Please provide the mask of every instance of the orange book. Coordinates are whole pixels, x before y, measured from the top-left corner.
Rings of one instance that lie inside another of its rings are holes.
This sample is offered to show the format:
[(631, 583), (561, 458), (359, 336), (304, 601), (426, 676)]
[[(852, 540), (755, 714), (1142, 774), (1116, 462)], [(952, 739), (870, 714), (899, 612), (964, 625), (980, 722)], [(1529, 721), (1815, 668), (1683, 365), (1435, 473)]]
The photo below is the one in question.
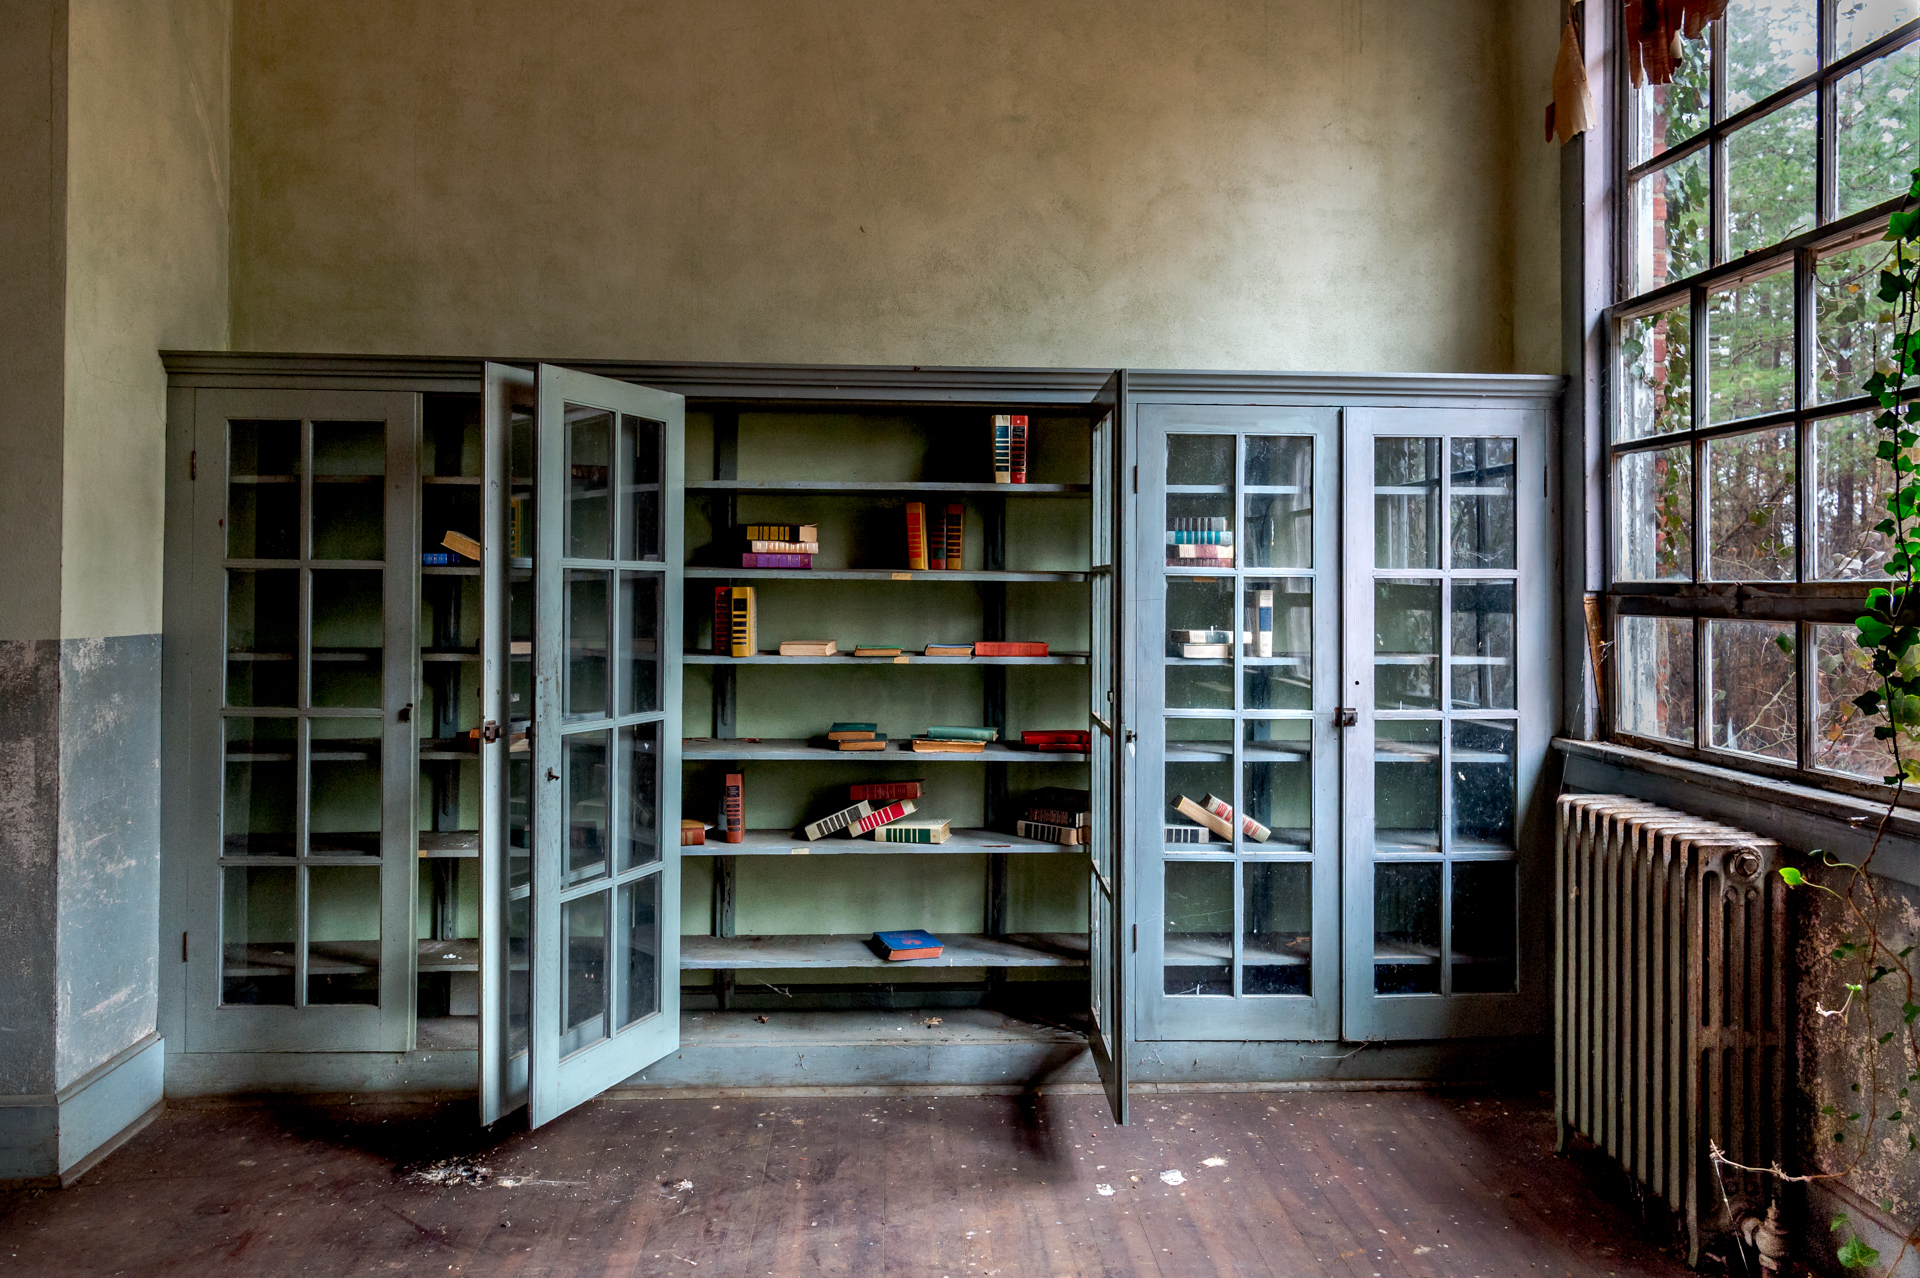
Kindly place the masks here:
[(962, 503), (952, 503), (947, 506), (945, 525), (945, 569), (952, 571), (963, 571), (965, 507)]
[(919, 502), (911, 502), (906, 504), (906, 511), (909, 569), (926, 570), (928, 566), (928, 543), (925, 505)]

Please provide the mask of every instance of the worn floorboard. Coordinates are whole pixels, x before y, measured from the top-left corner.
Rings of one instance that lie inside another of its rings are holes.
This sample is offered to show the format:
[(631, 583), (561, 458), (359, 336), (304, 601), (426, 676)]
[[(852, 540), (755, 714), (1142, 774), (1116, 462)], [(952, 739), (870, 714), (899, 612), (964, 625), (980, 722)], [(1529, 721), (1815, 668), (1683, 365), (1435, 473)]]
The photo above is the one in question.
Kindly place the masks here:
[[(1544, 1099), (1495, 1093), (1287, 1091), (1138, 1096), (1132, 1127), (1113, 1128), (1101, 1098), (1086, 1095), (599, 1100), (538, 1131), (473, 1129), (468, 1108), (388, 1103), (322, 1107), (176, 1106), (69, 1190), (0, 1194), (0, 1271), (40, 1275), (607, 1275), (846, 1275), (852, 1278), (1062, 1278), (1103, 1275), (1389, 1278), (1454, 1275), (1620, 1278), (1687, 1274), (1671, 1251), (1653, 1243), (1602, 1163), (1554, 1157)], [(472, 1179), (432, 1180), (434, 1164), (450, 1164)]]

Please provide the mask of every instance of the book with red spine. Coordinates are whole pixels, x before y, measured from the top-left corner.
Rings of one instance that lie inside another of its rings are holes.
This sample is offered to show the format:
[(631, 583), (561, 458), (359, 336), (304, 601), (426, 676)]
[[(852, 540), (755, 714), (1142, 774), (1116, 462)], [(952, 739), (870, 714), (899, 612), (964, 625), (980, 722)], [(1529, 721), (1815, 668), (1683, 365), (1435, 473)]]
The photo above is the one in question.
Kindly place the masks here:
[(722, 817), (725, 842), (732, 844), (742, 843), (744, 837), (744, 786), (742, 774), (726, 774)]
[(714, 587), (714, 611), (712, 653), (719, 656), (730, 656), (732, 649), (732, 589), (727, 586)]
[(1021, 732), (1021, 739), (1024, 744), (1036, 745), (1041, 744), (1073, 744), (1086, 745), (1090, 743), (1091, 735), (1088, 730), (1029, 730)]
[(925, 570), (929, 567), (928, 532), (924, 502), (911, 502), (906, 504), (908, 569)]
[(918, 799), (923, 795), (923, 780), (854, 784), (850, 786), (849, 798), (851, 802), (878, 802), (885, 803), (899, 800)]
[(975, 641), (972, 654), (976, 657), (1044, 657), (1050, 654), (1047, 642), (1013, 641)]
[(765, 553), (746, 552), (741, 555), (741, 567), (751, 569), (790, 569), (811, 570), (813, 557), (811, 554)]
[(965, 506), (961, 503), (950, 503), (946, 508), (945, 531), (945, 566), (947, 571), (962, 571), (964, 567), (964, 548)]
[(943, 512), (937, 505), (926, 517), (927, 566), (929, 570), (942, 571), (947, 568), (946, 549), (946, 520)]
[(1010, 420), (1010, 483), (1024, 485), (1027, 481), (1027, 466), (1029, 430), (1027, 415), (1013, 415)]
[(847, 828), (848, 838), (858, 837), (890, 822), (898, 820), (916, 811), (916, 805), (910, 800), (899, 800), (874, 809), (868, 813), (854, 818)]

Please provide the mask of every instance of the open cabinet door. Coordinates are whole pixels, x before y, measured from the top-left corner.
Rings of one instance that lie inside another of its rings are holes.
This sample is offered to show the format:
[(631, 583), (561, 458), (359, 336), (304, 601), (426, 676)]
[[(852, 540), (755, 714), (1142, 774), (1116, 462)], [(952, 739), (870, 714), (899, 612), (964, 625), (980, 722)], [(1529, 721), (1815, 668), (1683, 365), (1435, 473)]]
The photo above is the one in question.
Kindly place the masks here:
[[(537, 371), (529, 474), (509, 442), (508, 470), (531, 480), (525, 496), (504, 488), (507, 664), (505, 821), (503, 904), (505, 1026), (511, 1046), (517, 832), (530, 817), (527, 892), (526, 1085), (530, 1126), (538, 1127), (678, 1047), (680, 662), (684, 397), (542, 364)], [(531, 705), (529, 749), (515, 751), (518, 707)], [(496, 1065), (502, 1104), (511, 1099), (514, 1071)], [(514, 576), (529, 573), (525, 594)]]
[(1091, 438), (1090, 655), (1090, 715), (1092, 736), (1090, 759), (1090, 1046), (1116, 1122), (1125, 1124), (1128, 1118), (1127, 1057), (1129, 1006), (1126, 975), (1130, 956), (1126, 918), (1126, 777), (1129, 755), (1122, 694), (1128, 636), (1122, 599), (1123, 498), (1130, 488), (1120, 478), (1128, 472), (1124, 455), (1125, 374), (1117, 371), (1096, 399), (1096, 418)]

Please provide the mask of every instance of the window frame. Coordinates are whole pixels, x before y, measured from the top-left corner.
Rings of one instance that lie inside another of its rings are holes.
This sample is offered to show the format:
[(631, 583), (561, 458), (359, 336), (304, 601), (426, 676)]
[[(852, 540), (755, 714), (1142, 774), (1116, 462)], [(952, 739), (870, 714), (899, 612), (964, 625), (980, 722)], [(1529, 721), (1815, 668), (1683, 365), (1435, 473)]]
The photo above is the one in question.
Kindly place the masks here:
[[(1818, 581), (1815, 577), (1814, 444), (1820, 422), (1881, 410), (1865, 393), (1820, 402), (1815, 393), (1818, 374), (1816, 268), (1821, 259), (1879, 240), (1904, 195), (1837, 217), (1837, 85), (1861, 68), (1920, 42), (1920, 17), (1898, 26), (1839, 59), (1834, 56), (1838, 0), (1818, 0), (1815, 70), (1739, 110), (1727, 113), (1727, 18), (1716, 19), (1708, 30), (1712, 59), (1709, 123), (1688, 140), (1638, 164), (1631, 163), (1640, 97), (1631, 83), (1623, 43), (1615, 43), (1610, 60), (1613, 302), (1599, 313), (1605, 358), (1599, 454), (1601, 511), (1597, 529), (1603, 603), (1600, 723), (1606, 738), (1643, 749), (1879, 799), (1894, 793), (1885, 783), (1818, 766), (1814, 714), (1817, 653), (1814, 626), (1852, 623), (1865, 609), (1867, 591), (1884, 580)], [(1795, 570), (1790, 581), (1714, 581), (1703, 576), (1711, 526), (1706, 451), (1709, 442), (1781, 427), (1792, 428), (1794, 452)], [(1711, 746), (1708, 622), (1717, 620), (1787, 623), (1796, 629), (1797, 758), (1790, 763)], [(1816, 104), (1814, 222), (1809, 229), (1735, 257), (1728, 256), (1728, 139), (1745, 126), (1809, 96)], [(1721, 422), (1710, 422), (1709, 297), (1784, 270), (1792, 271), (1792, 407)], [(1623, 457), (1684, 446), (1691, 463), (1690, 570), (1685, 581), (1622, 581), (1615, 476)], [(1619, 726), (1623, 682), (1615, 656), (1621, 616), (1673, 617), (1693, 621), (1693, 741), (1689, 743), (1624, 731)], [(1711, 176), (1708, 267), (1633, 295), (1635, 181), (1704, 152)], [(1626, 323), (1685, 304), (1688, 309), (1690, 402), (1686, 429), (1623, 438), (1629, 381), (1622, 339)], [(1614, 32), (1625, 35), (1624, 0), (1614, 0), (1609, 13)]]

